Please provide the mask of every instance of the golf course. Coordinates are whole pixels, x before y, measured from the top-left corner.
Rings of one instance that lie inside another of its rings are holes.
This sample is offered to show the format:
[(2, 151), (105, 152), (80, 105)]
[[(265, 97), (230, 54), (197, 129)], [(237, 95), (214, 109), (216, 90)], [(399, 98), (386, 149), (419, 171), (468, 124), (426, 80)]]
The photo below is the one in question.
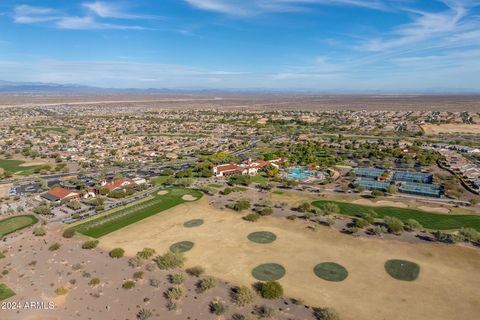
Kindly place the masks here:
[(0, 238), (4, 237), (4, 236), (14, 232), (28, 227), (37, 223), (38, 219), (32, 215), (21, 215), (17, 216), (13, 216), (0, 220)]
[(363, 214), (371, 212), (376, 213), (377, 217), (381, 219), (387, 216), (398, 218), (404, 222), (409, 219), (415, 219), (425, 228), (433, 230), (452, 230), (464, 228), (473, 228), (480, 231), (480, 215), (467, 215), (447, 214), (435, 213), (409, 208), (387, 207), (375, 207), (343, 202), (335, 201), (318, 200), (313, 202), (312, 204), (319, 209), (323, 209), (326, 203), (333, 203), (337, 205), (339, 209), (339, 214), (355, 217), (356, 216), (360, 217)]
[(36, 169), (40, 169), (46, 165), (47, 164), (41, 164), (36, 162), (34, 163), (29, 163), (21, 160), (1, 159), (0, 160), (0, 169), (3, 169), (3, 171), (7, 171), (13, 174), (19, 175), (26, 176), (30, 175), (34, 173)]
[(157, 214), (168, 209), (183, 203), (194, 199), (198, 199), (202, 197), (202, 193), (196, 190), (183, 188), (171, 188), (153, 195), (149, 200), (143, 201), (141, 200), (134, 204), (119, 210), (112, 210), (112, 213), (106, 213), (101, 216), (73, 226), (76, 231), (87, 236), (95, 238), (99, 238), (113, 232), (144, 219)]
[(417, 320), (430, 319), (444, 320), (457, 319), (474, 319), (478, 314), (477, 297), (480, 278), (475, 277), (480, 269), (480, 253), (474, 249), (463, 247), (434, 244), (418, 244), (363, 238), (354, 238), (327, 227), (311, 230), (311, 222), (297, 220), (293, 221), (266, 216), (253, 223), (242, 219), (242, 215), (229, 210), (216, 209), (210, 205), (207, 197), (181, 204), (125, 227), (119, 232), (114, 232), (101, 237), (99, 246), (103, 249), (123, 248), (127, 257), (133, 257), (145, 247), (154, 248), (159, 254), (171, 251), (182, 252), (186, 259), (185, 268), (200, 266), (205, 269), (205, 273), (236, 285), (250, 286), (259, 281), (277, 280), (282, 284), (286, 296), (303, 300), (308, 306), (327, 305), (337, 309), (344, 319), (388, 319), (393, 314), (398, 318)]

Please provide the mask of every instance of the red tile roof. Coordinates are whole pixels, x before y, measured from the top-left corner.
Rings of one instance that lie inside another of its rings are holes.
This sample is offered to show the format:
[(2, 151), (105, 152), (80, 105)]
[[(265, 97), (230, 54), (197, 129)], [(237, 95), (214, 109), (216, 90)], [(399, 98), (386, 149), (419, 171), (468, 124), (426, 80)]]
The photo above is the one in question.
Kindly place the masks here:
[(63, 199), (69, 196), (77, 196), (79, 195), (78, 192), (60, 187), (56, 187), (47, 192), (49, 193), (48, 194), (58, 198), (61, 199)]

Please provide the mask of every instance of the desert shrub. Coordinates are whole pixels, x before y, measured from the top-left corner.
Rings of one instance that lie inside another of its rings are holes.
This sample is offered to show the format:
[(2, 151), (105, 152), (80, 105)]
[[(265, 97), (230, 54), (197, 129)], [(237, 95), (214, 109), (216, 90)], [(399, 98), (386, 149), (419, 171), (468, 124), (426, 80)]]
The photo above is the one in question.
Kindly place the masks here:
[(72, 238), (75, 234), (76, 233), (75, 229), (71, 228), (67, 228), (69, 229), (65, 229), (62, 236), (65, 238)]
[(374, 190), (371, 192), (371, 196), (375, 198), (380, 197), (385, 195), (385, 193), (379, 190)]
[(137, 252), (137, 254), (136, 256), (141, 259), (149, 259), (157, 252), (154, 249), (150, 248), (145, 248), (141, 251)]
[(258, 214), (262, 216), (267, 216), (272, 214), (273, 213), (273, 209), (270, 207), (266, 207), (258, 211)]
[(152, 280), (151, 278), (149, 282), (150, 284), (150, 285), (156, 288), (157, 288), (161, 285), (161, 281), (157, 279), (152, 278)]
[(50, 215), (51, 213), (51, 209), (46, 205), (39, 205), (33, 208), (33, 212), (40, 215)]
[(186, 279), (186, 275), (183, 273), (177, 273), (169, 275), (169, 279), (170, 283), (177, 285), (182, 284)]
[(283, 295), (283, 289), (280, 283), (276, 281), (266, 281), (268, 282), (261, 283), (259, 286), (259, 292), (262, 297), (266, 299), (277, 299), (282, 297)]
[(46, 234), (46, 229), (42, 227), (37, 227), (33, 229), (33, 234), (36, 236), (45, 236)]
[(335, 218), (331, 217), (326, 217), (323, 221), (326, 225), (331, 226), (336, 223), (334, 222), (336, 221)]
[(363, 219), (367, 221), (369, 223), (373, 223), (377, 215), (374, 211), (370, 211), (366, 213), (362, 213), (358, 215), (358, 217)]
[(135, 286), (135, 282), (131, 280), (127, 280), (129, 281), (125, 281), (122, 285), (122, 288), (125, 289), (130, 289), (134, 287)]
[(183, 296), (185, 291), (183, 287), (179, 285), (169, 288), (165, 293), (165, 297), (169, 300), (173, 301), (177, 301), (181, 299)]
[(178, 303), (176, 301), (172, 300), (168, 300), (166, 306), (168, 310), (173, 311), (171, 310), (176, 310), (178, 307)]
[(129, 266), (133, 267), (131, 268), (136, 268), (142, 266), (143, 264), (143, 260), (137, 257), (132, 257), (134, 258), (130, 258), (128, 261)]
[(98, 240), (89, 240), (85, 241), (82, 245), (82, 249), (92, 249), (96, 247), (97, 247), (97, 246), (99, 242)]
[(438, 231), (432, 232), (433, 237), (434, 236), (437, 241), (450, 244), (453, 244), (461, 240), (461, 236), (444, 232), (442, 231), (436, 230)]
[(237, 200), (232, 207), (235, 211), (242, 211), (247, 209), (250, 208), (251, 205), (249, 200), (243, 199), (239, 199), (241, 200)]
[(315, 308), (313, 313), (315, 318), (318, 320), (340, 320), (340, 318), (338, 314), (334, 309), (330, 308)]
[(462, 228), (461, 230), (460, 228), (459, 235), (461, 236), (467, 241), (477, 244), (480, 243), (480, 232), (472, 228)]
[(152, 317), (153, 316), (153, 312), (149, 309), (144, 309), (142, 308), (137, 314), (136, 316), (138, 320), (146, 320)]
[(309, 212), (311, 211), (311, 207), (312, 208), (310, 203), (306, 202), (298, 206), (297, 210), (300, 212), (304, 213)]
[(222, 191), (221, 192), (222, 195), (227, 195), (233, 192), (233, 189), (229, 187), (227, 187)]
[(245, 286), (241, 286), (233, 289), (233, 294), (234, 300), (238, 305), (243, 306), (253, 303), (256, 297), (256, 296), (255, 292), (251, 289)]
[(356, 218), (355, 220), (354, 218), (354, 223), (355, 227), (360, 228), (358, 229), (362, 229), (368, 226), (369, 224), (370, 223), (366, 220), (362, 218)]
[(214, 300), (216, 301), (212, 301), (209, 306), (212, 313), (216, 315), (222, 315), (227, 312), (228, 308), (228, 306), (218, 300)]
[(79, 210), (81, 208), (81, 204), (77, 201), (76, 200), (72, 200), (68, 202), (67, 201), (66, 206), (69, 208), (73, 210)]
[(56, 295), (66, 295), (68, 293), (68, 289), (67, 289), (63, 287), (60, 287), (55, 290)]
[(162, 270), (166, 270), (170, 269), (179, 268), (183, 266), (186, 260), (183, 254), (178, 252), (173, 252), (169, 251), (164, 254), (156, 257), (154, 260), (157, 264), (158, 267)]
[(61, 244), (57, 242), (54, 242), (56, 243), (51, 244), (48, 249), (48, 250), (53, 251), (58, 250), (61, 246)]
[(249, 214), (243, 217), (244, 220), (252, 222), (256, 222), (260, 217), (261, 216), (257, 213), (252, 213), (250, 214)]
[(217, 283), (216, 279), (209, 277), (204, 279), (203, 279), (198, 282), (197, 286), (199, 289), (199, 290), (203, 292), (209, 290), (213, 288), (217, 285)]
[(371, 232), (375, 235), (380, 235), (387, 232), (388, 231), (386, 227), (378, 225), (376, 226), (375, 227), (371, 229)]
[(359, 230), (359, 228), (357, 227), (349, 227), (345, 229), (345, 232), (349, 234), (353, 234), (358, 232)]
[(98, 278), (93, 278), (87, 283), (91, 286), (95, 286), (99, 284), (100, 284), (100, 279)]
[(199, 277), (201, 275), (205, 272), (204, 268), (200, 266), (194, 266), (196, 267), (189, 268), (185, 271), (189, 274), (193, 276)]
[(124, 249), (120, 248), (114, 248), (109, 252), (109, 256), (112, 258), (120, 258), (124, 256)]
[(259, 317), (262, 318), (271, 318), (275, 314), (275, 310), (272, 308), (268, 306), (264, 305), (260, 306), (258, 306), (254, 309), (254, 313)]
[(334, 203), (330, 202), (326, 202), (328, 203), (324, 203), (322, 207), (323, 211), (327, 214), (338, 213), (340, 212), (340, 209), (338, 205)]
[(294, 215), (290, 215), (286, 217), (288, 220), (295, 220), (299, 217), (297, 215), (293, 214)]
[(154, 263), (147, 263), (145, 267), (146, 270), (152, 272), (155, 270), (156, 270), (156, 264)]
[(137, 280), (142, 279), (143, 279), (144, 273), (143, 271), (138, 271), (133, 274), (133, 278)]
[(417, 231), (423, 229), (423, 227), (417, 220), (413, 219), (407, 219), (404, 226), (405, 230), (410, 231)]
[(399, 235), (403, 232), (404, 228), (404, 226), (403, 222), (399, 219), (394, 217), (386, 216), (384, 217), (384, 221), (387, 227), (389, 232), (394, 234)]

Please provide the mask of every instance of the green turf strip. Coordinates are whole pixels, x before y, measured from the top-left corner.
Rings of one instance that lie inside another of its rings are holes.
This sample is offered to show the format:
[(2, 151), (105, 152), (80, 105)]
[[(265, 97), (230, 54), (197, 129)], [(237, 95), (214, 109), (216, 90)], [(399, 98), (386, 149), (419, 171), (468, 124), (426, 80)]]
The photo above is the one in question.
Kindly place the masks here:
[(170, 251), (176, 253), (182, 253), (188, 251), (192, 249), (194, 245), (194, 243), (189, 241), (181, 241), (183, 242), (178, 242), (170, 246)]
[(204, 220), (202, 219), (193, 219), (188, 221), (183, 224), (184, 227), (189, 228), (197, 227), (203, 224), (204, 222)]
[(24, 176), (34, 174), (35, 169), (43, 167), (43, 165), (39, 165), (23, 166), (21, 166), (27, 162), (20, 160), (4, 159), (0, 159), (0, 168), (2, 168), (6, 171), (11, 172), (9, 173), (22, 175)]
[(315, 275), (322, 279), (329, 281), (338, 282), (342, 281), (346, 279), (348, 275), (348, 271), (342, 266), (336, 263), (332, 262), (326, 262), (318, 264), (314, 267), (314, 271)]
[(168, 189), (168, 194), (164, 195), (155, 194), (152, 199), (145, 201), (141, 201), (136, 204), (92, 220), (86, 222), (73, 227), (77, 232), (94, 238), (98, 238), (127, 226), (183, 203), (185, 202), (182, 198), (183, 195), (189, 194), (198, 199), (202, 197), (202, 193), (197, 190), (181, 188)]
[(7, 299), (15, 295), (15, 292), (10, 289), (5, 285), (4, 284), (0, 284), (0, 301)]
[(34, 215), (20, 215), (16, 216), (9, 217), (0, 221), (0, 238), (6, 235), (25, 228), (35, 224), (39, 221)]
[(265, 263), (267, 264), (263, 264), (256, 267), (252, 270), (252, 276), (256, 279), (262, 281), (272, 281), (281, 279), (285, 274), (286, 272), (285, 268), (282, 265), (274, 263)]
[(384, 266), (385, 270), (392, 278), (403, 281), (412, 281), (416, 280), (420, 272), (420, 268), (418, 264), (409, 261), (403, 260), (394, 259), (386, 261)]
[(442, 214), (435, 213), (407, 208), (385, 207), (377, 207), (360, 205), (349, 203), (332, 201), (321, 200), (313, 202), (313, 205), (319, 208), (322, 208), (324, 204), (328, 202), (337, 204), (340, 210), (340, 214), (351, 216), (359, 216), (364, 213), (371, 211), (375, 212), (379, 218), (383, 218), (387, 216), (395, 217), (405, 222), (408, 219), (414, 219), (421, 223), (424, 228), (435, 230), (449, 230), (465, 228), (473, 228), (480, 232), (480, 215), (464, 215)]
[(262, 244), (266, 244), (271, 243), (276, 240), (276, 236), (274, 233), (266, 231), (261, 231), (257, 232), (254, 232), (248, 235), (248, 239), (253, 242)]

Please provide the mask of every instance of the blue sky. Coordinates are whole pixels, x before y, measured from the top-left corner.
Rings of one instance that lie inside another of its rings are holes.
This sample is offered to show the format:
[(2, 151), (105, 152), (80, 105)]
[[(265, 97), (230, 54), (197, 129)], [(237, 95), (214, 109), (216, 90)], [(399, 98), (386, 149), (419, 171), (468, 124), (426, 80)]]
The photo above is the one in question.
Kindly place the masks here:
[(480, 0), (206, 0), (62, 1), (58, 0), (24, 1), (0, 0), (0, 80), (68, 83), (117, 88), (191, 88), (296, 89), (327, 91), (421, 91), (433, 89), (466, 90), (480, 91)]

